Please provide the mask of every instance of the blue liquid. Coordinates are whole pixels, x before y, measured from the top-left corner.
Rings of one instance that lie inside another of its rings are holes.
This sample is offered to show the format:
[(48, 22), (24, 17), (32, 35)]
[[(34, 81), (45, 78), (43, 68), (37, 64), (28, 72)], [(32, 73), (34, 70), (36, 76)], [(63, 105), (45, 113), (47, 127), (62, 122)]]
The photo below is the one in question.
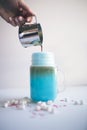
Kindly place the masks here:
[(57, 98), (58, 89), (57, 76), (57, 72), (55, 68), (53, 67), (41, 67), (43, 66), (39, 67), (33, 66), (30, 68), (30, 91), (31, 99), (34, 101), (42, 101), (55, 100), (56, 96)]

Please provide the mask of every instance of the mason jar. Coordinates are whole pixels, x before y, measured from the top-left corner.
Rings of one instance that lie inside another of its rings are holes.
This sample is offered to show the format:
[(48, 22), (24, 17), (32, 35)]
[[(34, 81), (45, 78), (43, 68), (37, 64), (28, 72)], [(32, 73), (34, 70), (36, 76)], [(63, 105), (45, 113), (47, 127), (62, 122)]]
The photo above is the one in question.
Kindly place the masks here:
[(32, 100), (36, 102), (39, 101), (46, 101), (50, 100), (54, 101), (56, 99), (58, 92), (58, 80), (57, 69), (55, 63), (54, 54), (51, 52), (36, 52), (32, 54), (32, 63), (30, 67), (30, 96)]

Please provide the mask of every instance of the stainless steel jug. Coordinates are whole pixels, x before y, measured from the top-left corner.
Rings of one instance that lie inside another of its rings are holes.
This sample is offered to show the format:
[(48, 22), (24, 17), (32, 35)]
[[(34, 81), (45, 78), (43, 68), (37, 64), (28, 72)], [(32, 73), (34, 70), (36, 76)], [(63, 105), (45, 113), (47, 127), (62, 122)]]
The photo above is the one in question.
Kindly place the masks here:
[(27, 48), (25, 47), (33, 46), (37, 46), (38, 45), (42, 46), (43, 38), (42, 29), (40, 24), (38, 23), (37, 22), (36, 16), (34, 16), (35, 18), (35, 22), (33, 23), (26, 23), (23, 25), (19, 27), (19, 39), (21, 43), (23, 46), (23, 47)]

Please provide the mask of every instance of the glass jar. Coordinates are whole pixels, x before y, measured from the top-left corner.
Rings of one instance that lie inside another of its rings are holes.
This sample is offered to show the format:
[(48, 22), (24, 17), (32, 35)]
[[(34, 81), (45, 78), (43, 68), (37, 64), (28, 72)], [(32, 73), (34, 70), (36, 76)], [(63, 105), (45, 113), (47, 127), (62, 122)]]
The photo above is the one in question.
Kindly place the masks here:
[(49, 52), (35, 52), (37, 53), (33, 53), (32, 56), (32, 64), (30, 68), (30, 95), (32, 100), (37, 102), (38, 101), (42, 101), (55, 100), (57, 96), (58, 92), (58, 86), (57, 73), (57, 69), (55, 65), (55, 62), (53, 53)]

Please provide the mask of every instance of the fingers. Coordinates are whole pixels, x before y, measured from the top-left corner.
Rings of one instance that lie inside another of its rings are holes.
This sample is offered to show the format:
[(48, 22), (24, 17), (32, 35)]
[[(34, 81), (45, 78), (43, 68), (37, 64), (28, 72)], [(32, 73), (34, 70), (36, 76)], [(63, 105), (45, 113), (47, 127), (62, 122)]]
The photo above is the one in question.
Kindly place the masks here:
[(15, 23), (16, 21), (17, 26), (20, 26), (24, 24), (25, 23), (25, 19), (21, 16), (19, 16), (15, 18)]
[(31, 22), (32, 21), (32, 17), (27, 17), (27, 19), (26, 19), (21, 16), (17, 16), (19, 17), (9, 17), (8, 23), (9, 23), (13, 26), (20, 26), (24, 24), (26, 23), (24, 22)]
[(8, 19), (8, 23), (9, 23), (13, 26), (20, 26), (26, 23), (26, 22), (30, 22), (28, 23), (32, 22), (33, 17), (32, 19), (32, 17), (27, 17), (26, 19), (21, 16), (16, 16), (18, 17), (9, 17)]
[(25, 19), (27, 20), (25, 21), (30, 23), (31, 22), (33, 18), (32, 17), (28, 17)]
[(24, 17), (25, 18), (25, 22), (30, 22), (28, 23), (32, 22), (33, 16), (35, 16), (35, 15), (30, 9), (26, 3), (22, 0), (21, 1), (19, 0), (18, 5), (20, 13), (20, 15)]
[(12, 17), (9, 17), (9, 21), (8, 22), (13, 26), (17, 26), (15, 22)]
[(22, 0), (21, 1), (19, 0), (18, 4), (19, 8), (21, 8), (26, 11), (28, 16), (34, 16), (35, 15), (31, 10), (27, 4)]
[(10, 17), (9, 18), (9, 23), (13, 26), (20, 26), (24, 24), (25, 23), (25, 19), (21, 16), (19, 16), (14, 18)]
[(32, 22), (32, 16), (36, 16), (35, 15), (30, 9), (26, 3), (22, 0), (19, 0), (18, 3), (18, 8), (19, 12), (18, 12), (17, 16), (11, 17), (9, 19), (9, 23), (14, 26), (20, 26), (26, 23), (26, 22), (30, 22), (28, 23)]

